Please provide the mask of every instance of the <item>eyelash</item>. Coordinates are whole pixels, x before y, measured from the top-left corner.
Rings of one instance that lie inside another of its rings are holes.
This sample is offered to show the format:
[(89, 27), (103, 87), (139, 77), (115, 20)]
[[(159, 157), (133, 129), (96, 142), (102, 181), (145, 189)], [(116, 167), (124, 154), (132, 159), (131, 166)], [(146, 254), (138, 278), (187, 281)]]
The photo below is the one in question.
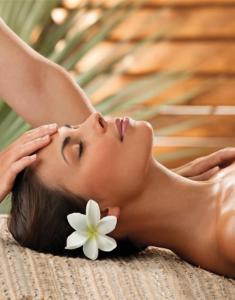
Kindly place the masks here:
[(83, 143), (81, 140), (79, 143), (79, 159), (82, 155), (83, 151)]

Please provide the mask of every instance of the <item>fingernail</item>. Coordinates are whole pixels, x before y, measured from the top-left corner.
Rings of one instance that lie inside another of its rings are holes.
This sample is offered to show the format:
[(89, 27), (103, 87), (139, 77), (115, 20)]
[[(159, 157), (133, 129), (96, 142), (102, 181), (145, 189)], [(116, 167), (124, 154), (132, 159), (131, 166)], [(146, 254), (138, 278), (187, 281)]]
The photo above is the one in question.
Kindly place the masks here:
[(47, 140), (49, 137), (49, 135), (47, 135), (41, 138), (44, 140)]
[(57, 123), (52, 123), (54, 124), (49, 124), (48, 127), (50, 129), (54, 129), (58, 126)]
[(37, 156), (35, 153), (34, 155), (30, 156), (31, 161), (32, 160), (35, 160)]

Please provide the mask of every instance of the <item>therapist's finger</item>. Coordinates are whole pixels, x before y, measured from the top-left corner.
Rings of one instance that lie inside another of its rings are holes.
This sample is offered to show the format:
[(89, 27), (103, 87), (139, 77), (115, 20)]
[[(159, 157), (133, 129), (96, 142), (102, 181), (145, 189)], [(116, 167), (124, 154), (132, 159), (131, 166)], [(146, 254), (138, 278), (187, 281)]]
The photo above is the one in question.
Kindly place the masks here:
[(50, 135), (47, 135), (40, 138), (35, 139), (23, 144), (18, 146), (16, 150), (18, 151), (14, 151), (14, 155), (12, 155), (13, 160), (15, 161), (25, 156), (31, 155), (32, 154), (38, 150), (46, 146), (51, 142), (51, 138)]
[(6, 193), (10, 192), (11, 189), (17, 175), (19, 173), (34, 162), (36, 160), (37, 156), (36, 154), (33, 155), (24, 157), (17, 161), (11, 164), (11, 165), (8, 169), (5, 175), (6, 186), (5, 190)]
[(198, 181), (205, 181), (210, 179), (213, 175), (217, 173), (220, 169), (218, 166), (215, 166), (215, 167), (208, 170), (203, 173), (196, 176), (188, 177), (190, 179)]
[(59, 126), (55, 123), (52, 124), (46, 125), (44, 125), (39, 127), (28, 131), (23, 134), (17, 141), (17, 143), (25, 143), (30, 141), (44, 136), (49, 134), (49, 135), (53, 134), (57, 131), (58, 127)]
[(195, 167), (195, 171), (201, 170), (200, 171), (200, 172), (204, 172), (204, 171), (209, 169), (217, 165), (218, 166), (219, 165), (223, 167), (231, 163), (231, 161), (235, 160), (235, 147), (228, 147), (221, 149), (216, 152), (210, 154), (204, 157), (202, 157), (198, 159), (198, 163)]

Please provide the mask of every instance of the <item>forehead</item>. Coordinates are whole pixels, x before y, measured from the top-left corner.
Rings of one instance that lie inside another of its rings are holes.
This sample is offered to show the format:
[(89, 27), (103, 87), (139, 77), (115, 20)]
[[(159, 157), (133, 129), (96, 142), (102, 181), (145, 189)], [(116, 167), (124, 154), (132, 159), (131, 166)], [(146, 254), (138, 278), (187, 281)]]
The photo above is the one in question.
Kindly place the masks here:
[(70, 136), (70, 129), (64, 126), (61, 126), (55, 134), (51, 135), (51, 141), (47, 146), (43, 148), (38, 151), (38, 155), (40, 159), (40, 160), (47, 159), (49, 155), (53, 153), (58, 159), (62, 159), (61, 149), (62, 145), (63, 142), (66, 137)]
[(61, 153), (61, 148), (63, 136), (66, 132), (66, 128), (60, 128), (57, 133), (51, 136), (51, 142), (45, 147), (41, 149), (36, 153), (38, 157), (37, 162), (34, 167), (37, 174), (42, 180), (42, 181), (51, 186), (54, 185), (56, 186), (61, 183), (61, 174), (65, 173), (67, 168), (66, 164), (63, 159)]

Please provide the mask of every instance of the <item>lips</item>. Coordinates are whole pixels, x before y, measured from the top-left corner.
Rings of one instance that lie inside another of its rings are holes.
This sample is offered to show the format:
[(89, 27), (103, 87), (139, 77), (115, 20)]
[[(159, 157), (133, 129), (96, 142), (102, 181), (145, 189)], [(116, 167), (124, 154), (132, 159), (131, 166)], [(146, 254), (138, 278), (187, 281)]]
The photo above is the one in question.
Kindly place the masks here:
[(129, 124), (129, 120), (126, 116), (124, 119), (117, 118), (115, 121), (116, 125), (118, 129), (121, 141), (123, 141), (124, 136), (127, 128)]

